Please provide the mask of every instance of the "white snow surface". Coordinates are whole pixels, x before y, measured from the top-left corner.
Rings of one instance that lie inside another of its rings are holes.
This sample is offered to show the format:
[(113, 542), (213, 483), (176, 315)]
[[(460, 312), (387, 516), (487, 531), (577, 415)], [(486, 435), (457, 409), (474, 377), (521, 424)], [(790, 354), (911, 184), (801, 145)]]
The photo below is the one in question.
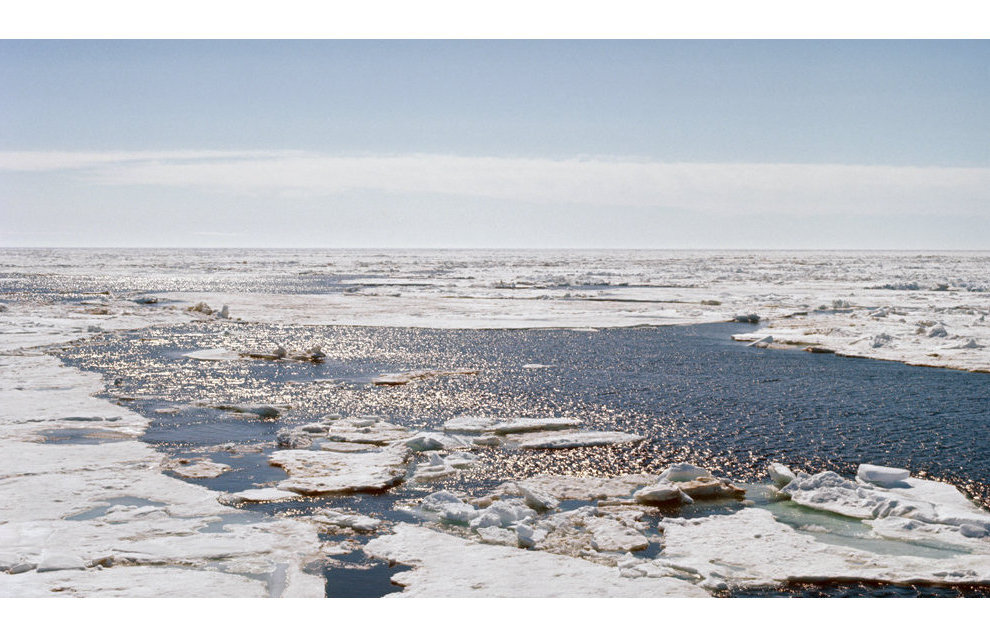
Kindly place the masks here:
[(324, 495), (368, 491), (380, 491), (397, 484), (405, 477), (407, 464), (411, 451), (403, 445), (393, 445), (369, 452), (336, 452), (324, 450), (278, 450), (270, 456), (270, 464), (283, 468), (290, 477), (278, 483), (279, 489), (307, 495)]
[(643, 440), (643, 436), (617, 431), (561, 431), (545, 433), (546, 432), (511, 435), (507, 437), (509, 441), (524, 449), (557, 449), (614, 445), (638, 442)]
[(398, 524), (392, 534), (376, 538), (365, 546), (366, 554), (412, 566), (412, 570), (395, 574), (392, 580), (405, 588), (392, 596), (417, 597), (705, 597), (708, 592), (692, 584), (673, 578), (631, 580), (622, 576), (618, 568), (604, 566), (577, 558), (542, 552), (474, 542), (414, 525)]
[(748, 507), (731, 514), (689, 519), (663, 519), (665, 549), (654, 564), (699, 574), (701, 586), (714, 589), (736, 586), (776, 585), (790, 581), (815, 582), (846, 579), (853, 575), (858, 578), (893, 583), (929, 582), (938, 583), (990, 583), (990, 553), (961, 553), (942, 558), (893, 553), (876, 553), (820, 541), (810, 534), (802, 532), (776, 520), (769, 510)]

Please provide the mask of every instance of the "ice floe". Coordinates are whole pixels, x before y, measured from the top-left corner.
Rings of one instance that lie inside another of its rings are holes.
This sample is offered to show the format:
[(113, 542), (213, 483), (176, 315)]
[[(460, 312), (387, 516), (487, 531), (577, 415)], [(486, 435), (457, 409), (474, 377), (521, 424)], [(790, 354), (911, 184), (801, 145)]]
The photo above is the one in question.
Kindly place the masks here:
[(196, 458), (180, 458), (170, 459), (164, 462), (162, 467), (184, 478), (198, 479), (215, 478), (230, 470), (230, 466), (225, 464), (216, 462), (204, 457)]
[(286, 409), (286, 406), (277, 406), (265, 404), (215, 404), (210, 407), (223, 411), (256, 416), (263, 419), (276, 419), (280, 417), (282, 410)]
[(455, 452), (442, 456), (435, 452), (429, 452), (426, 461), (417, 464), (414, 469), (412, 479), (421, 482), (434, 480), (454, 475), (465, 469), (470, 468), (478, 462), (478, 456), (465, 452)]
[(231, 504), (276, 502), (280, 501), (293, 500), (300, 498), (299, 494), (295, 492), (269, 487), (267, 488), (256, 488), (220, 495), (219, 500), (224, 503)]
[(599, 446), (633, 443), (643, 440), (642, 436), (623, 432), (611, 431), (566, 431), (566, 432), (521, 434), (509, 436), (508, 440), (523, 449), (554, 449)]
[(375, 377), (372, 382), (376, 385), (389, 386), (405, 385), (413, 381), (436, 377), (447, 376), (476, 375), (481, 371), (476, 369), (466, 368), (460, 368), (451, 370), (415, 370), (403, 372), (385, 374)]
[(497, 435), (516, 434), (520, 433), (550, 430), (572, 429), (582, 423), (581, 419), (571, 418), (528, 418), (524, 417), (496, 423), (489, 427), (489, 431)]
[(397, 484), (405, 478), (407, 464), (411, 453), (405, 446), (387, 446), (372, 452), (359, 452), (345, 453), (320, 450), (280, 450), (273, 453), (269, 463), (285, 470), (291, 477), (278, 483), (279, 489), (310, 495), (322, 495), (369, 491), (381, 491)]
[(409, 524), (398, 524), (393, 534), (377, 537), (365, 546), (364, 551), (372, 556), (413, 566), (411, 571), (401, 572), (393, 576), (393, 581), (403, 586), (403, 591), (392, 595), (421, 597), (611, 597), (706, 596), (706, 591), (692, 584), (673, 578), (658, 578), (641, 581), (621, 577), (618, 568), (604, 566), (577, 558), (471, 541)]
[(332, 509), (324, 509), (314, 512), (309, 519), (321, 524), (333, 528), (342, 528), (352, 530), (359, 533), (368, 533), (376, 531), (383, 523), (382, 521), (369, 516), (350, 512), (346, 512)]

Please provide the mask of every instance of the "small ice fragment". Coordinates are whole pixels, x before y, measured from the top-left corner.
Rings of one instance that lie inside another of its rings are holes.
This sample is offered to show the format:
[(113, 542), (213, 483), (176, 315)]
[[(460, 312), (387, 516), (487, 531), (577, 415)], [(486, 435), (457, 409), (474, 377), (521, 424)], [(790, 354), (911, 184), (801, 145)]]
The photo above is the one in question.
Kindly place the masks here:
[(483, 417), (460, 416), (449, 420), (443, 424), (443, 430), (448, 433), (477, 434), (484, 432), (495, 423), (495, 419)]
[(637, 491), (633, 495), (634, 499), (639, 503), (644, 504), (668, 503), (683, 500), (684, 494), (678, 487), (668, 482), (661, 482), (655, 485), (645, 487)]
[(893, 341), (893, 337), (886, 333), (880, 333), (873, 338), (872, 345), (873, 348), (878, 348), (883, 347)]
[(222, 502), (231, 504), (273, 502), (298, 499), (300, 497), (297, 493), (275, 488), (256, 488), (223, 495), (218, 499)]
[(0, 572), (6, 572), (21, 562), (17, 554), (4, 552), (0, 554)]
[(479, 516), (470, 522), (472, 527), (486, 527), (493, 526), (506, 527), (535, 516), (536, 512), (524, 504), (521, 499), (508, 499), (498, 501), (481, 511)]
[(533, 547), (541, 541), (547, 536), (547, 531), (539, 528), (535, 528), (529, 525), (522, 523), (518, 523), (515, 528), (517, 542), (519, 547), (525, 548), (529, 548)]
[(283, 428), (276, 433), (276, 443), (279, 448), (296, 449), (308, 448), (312, 444), (312, 440), (303, 433), (293, 429)]
[(405, 441), (406, 446), (415, 451), (426, 451), (447, 449), (468, 446), (467, 442), (459, 438), (438, 433), (428, 432), (421, 432)]
[(37, 567), (38, 572), (69, 570), (80, 570), (85, 569), (86, 565), (80, 557), (72, 554), (57, 552), (44, 552), (39, 561)]
[(498, 447), (503, 444), (503, 440), (499, 437), (494, 435), (484, 436), (477, 437), (472, 440), (472, 443), (477, 446), (494, 447)]
[(482, 543), (497, 545), (517, 546), (519, 543), (517, 533), (511, 530), (494, 527), (484, 527), (482, 528), (477, 528), (476, 532), (481, 539)]
[(516, 485), (524, 499), (526, 505), (539, 512), (556, 509), (559, 505), (559, 501), (549, 494), (537, 488), (529, 487), (523, 484)]
[(749, 344), (749, 347), (762, 348), (766, 348), (770, 346), (774, 341), (772, 335), (768, 335), (756, 340)]
[(322, 523), (336, 527), (348, 528), (361, 533), (371, 532), (377, 530), (382, 523), (382, 521), (369, 516), (330, 509), (324, 509), (317, 512), (313, 515), (313, 520), (317, 522)]
[(786, 485), (796, 478), (796, 476), (792, 470), (785, 465), (778, 463), (770, 463), (767, 470), (770, 477), (774, 484), (778, 487), (782, 487)]
[(707, 470), (688, 463), (678, 463), (669, 466), (658, 476), (661, 481), (665, 480), (673, 482), (692, 481), (701, 478), (709, 478), (713, 475)]
[(884, 487), (890, 487), (898, 485), (910, 476), (909, 470), (900, 468), (896, 468), (867, 464), (860, 464), (857, 471), (857, 476), (860, 480), (878, 485)]
[(945, 328), (943, 324), (938, 324), (929, 331), (927, 336), (931, 338), (943, 338), (948, 336), (947, 330)]
[(25, 561), (27, 562), (21, 562), (11, 567), (7, 572), (13, 575), (27, 572), (35, 569), (37, 565), (34, 563)]
[(959, 526), (959, 531), (963, 536), (971, 538), (982, 538), (990, 536), (990, 531), (985, 527), (969, 523), (965, 523)]
[(253, 414), (261, 418), (274, 419), (279, 417), (281, 413), (278, 408), (270, 405), (260, 404), (230, 404), (226, 405), (213, 405), (215, 409), (245, 414)]

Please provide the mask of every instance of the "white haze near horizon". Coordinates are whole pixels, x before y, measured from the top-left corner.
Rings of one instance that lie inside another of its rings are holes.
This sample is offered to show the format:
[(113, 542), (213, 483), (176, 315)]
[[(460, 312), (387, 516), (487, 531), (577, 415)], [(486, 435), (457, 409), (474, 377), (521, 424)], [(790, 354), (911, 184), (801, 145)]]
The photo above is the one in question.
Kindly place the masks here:
[(134, 152), (0, 152), (0, 192), (5, 202), (0, 228), (0, 246), (196, 246), (612, 248), (788, 248), (978, 249), (990, 244), (990, 169), (981, 167), (895, 166), (828, 164), (662, 162), (641, 158), (603, 157), (514, 157), (407, 154), (338, 155), (299, 151), (174, 150)]

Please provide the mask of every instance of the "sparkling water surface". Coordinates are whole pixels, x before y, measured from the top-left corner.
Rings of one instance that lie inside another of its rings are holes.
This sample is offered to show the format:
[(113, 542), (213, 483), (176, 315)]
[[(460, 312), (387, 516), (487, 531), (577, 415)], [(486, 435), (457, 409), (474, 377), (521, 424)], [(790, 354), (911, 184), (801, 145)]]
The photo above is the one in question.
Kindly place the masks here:
[[(432, 430), (454, 416), (525, 417), (577, 417), (590, 429), (615, 429), (644, 435), (644, 442), (608, 447), (544, 451), (497, 448), (477, 451), (484, 462), (459, 476), (425, 484), (406, 483), (388, 492), (245, 506), (244, 515), (300, 516), (329, 505), (393, 520), (417, 520), (396, 505), (446, 487), (477, 493), (507, 480), (546, 473), (609, 476), (629, 472), (658, 472), (672, 462), (689, 461), (746, 484), (766, 482), (765, 464), (775, 460), (809, 472), (831, 469), (851, 475), (859, 462), (908, 467), (917, 475), (950, 481), (984, 504), (990, 502), (989, 376), (792, 350), (760, 350), (730, 340), (744, 328), (738, 324), (603, 330), (444, 330), (356, 327), (324, 327), (206, 322), (107, 334), (54, 350), (66, 363), (103, 374), (108, 381), (107, 395), (153, 420), (143, 439), (174, 456), (207, 456), (234, 469), (214, 479), (192, 480), (215, 490), (235, 491), (282, 480), (286, 473), (268, 464), (277, 429), (320, 419), (328, 413), (378, 415), (394, 423)], [(388, 580), (398, 568), (369, 560), (359, 550), (332, 558), (325, 569), (329, 596), (379, 596), (397, 590)], [(987, 595), (986, 588), (890, 587), (874, 584), (797, 584), (777, 590), (734, 590), (728, 595), (883, 596)], [(323, 363), (245, 359), (203, 362), (184, 355), (200, 349), (271, 351), (277, 346), (300, 350), (318, 343), (328, 357)], [(400, 386), (373, 385), (376, 375), (422, 369), (450, 370), (476, 368), (479, 374), (432, 377)], [(209, 406), (234, 403), (274, 403), (286, 407), (279, 419), (263, 419), (221, 411)], [(667, 515), (700, 516), (739, 505), (730, 503)], [(343, 541), (348, 537), (323, 535), (325, 541)], [(232, 441), (241, 445), (232, 451), (222, 447)], [(661, 551), (652, 545), (642, 556)], [(528, 370), (526, 363), (548, 366)]]
[[(645, 435), (643, 443), (605, 448), (548, 451), (490, 450), (475, 479), (499, 479), (545, 473), (608, 475), (641, 471), (658, 472), (671, 462), (690, 461), (740, 481), (762, 481), (767, 462), (778, 461), (809, 472), (831, 469), (849, 474), (861, 461), (909, 468), (916, 474), (951, 481), (985, 503), (990, 502), (990, 376), (788, 350), (757, 350), (732, 341), (729, 335), (740, 332), (739, 324), (584, 331), (560, 330), (444, 330), (202, 323), (101, 336), (60, 352), (66, 362), (100, 372), (112, 381), (112, 395), (129, 397), (128, 405), (154, 420), (144, 439), (175, 451), (231, 441), (270, 444), (279, 427), (316, 420), (329, 413), (378, 415), (394, 423), (436, 429), (446, 420), (461, 415), (497, 417), (577, 417), (590, 429), (615, 429)], [(205, 348), (270, 351), (278, 345), (300, 349), (319, 343), (328, 357), (324, 364), (265, 360), (197, 361), (183, 354)], [(449, 369), (476, 368), (478, 375), (434, 377), (395, 387), (372, 385), (371, 380), (380, 374), (418, 369)], [(201, 404), (266, 403), (290, 405), (278, 421), (226, 414)], [(257, 469), (252, 480), (273, 480), (281, 470)], [(172, 416), (153, 412), (173, 405), (184, 409)], [(524, 369), (534, 363), (550, 367)]]

